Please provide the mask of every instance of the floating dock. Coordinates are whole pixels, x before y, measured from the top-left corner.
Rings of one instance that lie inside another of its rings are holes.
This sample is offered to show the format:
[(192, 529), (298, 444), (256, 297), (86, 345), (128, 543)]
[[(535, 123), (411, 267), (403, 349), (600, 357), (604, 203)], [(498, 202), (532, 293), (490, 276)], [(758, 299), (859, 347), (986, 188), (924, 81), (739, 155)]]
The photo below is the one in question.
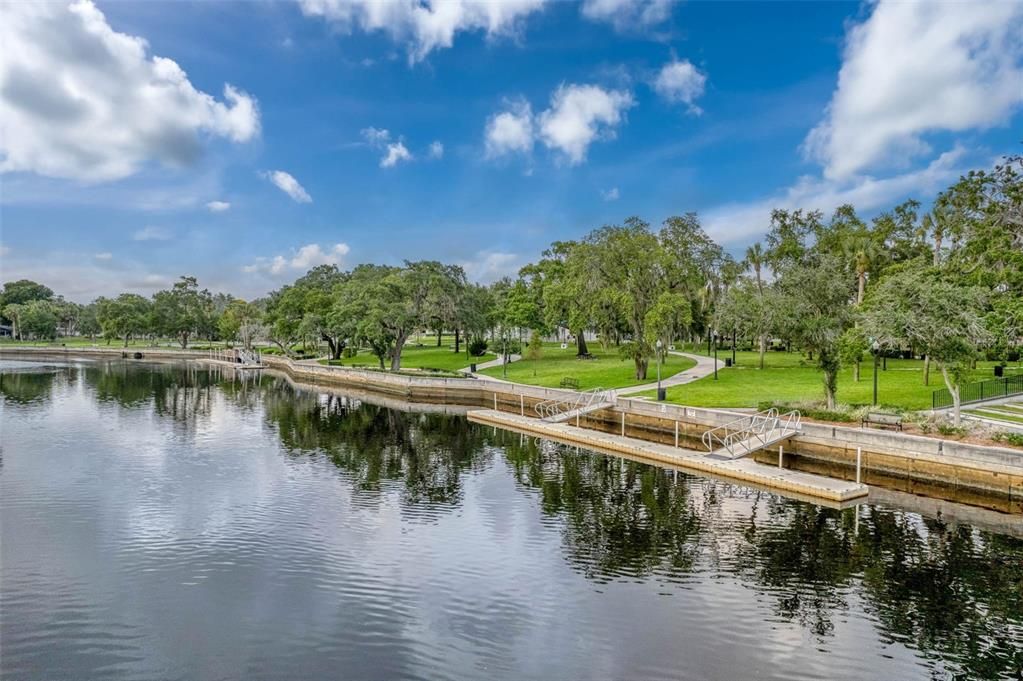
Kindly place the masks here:
[(870, 490), (863, 484), (758, 463), (750, 458), (732, 459), (720, 459), (708, 457), (707, 453), (602, 432), (489, 409), (469, 411), (467, 415), (470, 421), (593, 449), (625, 455), (631, 458), (665, 463), (701, 473), (742, 482), (803, 498), (821, 499), (833, 502), (844, 502), (865, 497)]

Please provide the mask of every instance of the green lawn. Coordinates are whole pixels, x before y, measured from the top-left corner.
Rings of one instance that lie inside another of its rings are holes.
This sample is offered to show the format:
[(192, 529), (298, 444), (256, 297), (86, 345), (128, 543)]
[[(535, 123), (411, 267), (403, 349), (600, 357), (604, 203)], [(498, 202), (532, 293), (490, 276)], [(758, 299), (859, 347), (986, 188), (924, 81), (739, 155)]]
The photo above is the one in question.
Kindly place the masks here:
[[(451, 341), (439, 347), (435, 346), (436, 338), (424, 337), (424, 345), (420, 347), (413, 344), (408, 344), (403, 348), (401, 362), (401, 369), (420, 369), (424, 368), (457, 371), (467, 367), (473, 362), (482, 362), (495, 359), (496, 355), (488, 354), (480, 358), (467, 359), (463, 344), (458, 354), (454, 352), (453, 338), (444, 337), (444, 341)], [(341, 362), (343, 366), (358, 366), (379, 367), (379, 359), (367, 350), (361, 350), (357, 356), (352, 358), (343, 358)], [(388, 368), (390, 363), (385, 363)]]
[[(823, 400), (821, 374), (802, 353), (767, 352), (764, 370), (758, 369), (758, 354), (754, 352), (737, 352), (737, 367), (719, 369), (717, 382), (710, 376), (686, 385), (668, 389), (667, 401), (695, 406), (724, 407), (755, 407), (763, 401), (788, 402)], [(932, 367), (929, 386), (922, 383), (922, 360), (888, 359), (887, 370), (878, 370), (878, 404), (914, 410), (930, 409), (932, 391), (945, 387), (940, 373)], [(871, 404), (873, 364), (867, 360), (861, 367), (861, 381), (854, 383), (852, 368), (841, 370), (838, 383), (838, 401), (847, 404)], [(992, 380), (994, 362), (979, 362), (975, 380)], [(730, 351), (718, 350), (719, 361), (732, 356)], [(1018, 371), (1018, 367), (1010, 367), (1008, 371)], [(707, 354), (705, 347), (698, 354)], [(654, 397), (652, 392), (643, 396)]]
[[(589, 349), (596, 359), (577, 359), (575, 345), (571, 344), (564, 350), (557, 344), (545, 343), (542, 358), (535, 362), (524, 359), (507, 365), (507, 379), (516, 382), (547, 387), (558, 387), (563, 377), (577, 378), (581, 390), (599, 387), (608, 388), (620, 388), (656, 381), (656, 367), (652, 362), (646, 380), (636, 380), (634, 376), (634, 363), (630, 360), (623, 360), (615, 347), (604, 352), (596, 343), (589, 345)], [(694, 366), (694, 361), (685, 358), (670, 355), (662, 366), (662, 379)], [(503, 368), (499, 366), (481, 371), (487, 375), (500, 378), (504, 377)]]

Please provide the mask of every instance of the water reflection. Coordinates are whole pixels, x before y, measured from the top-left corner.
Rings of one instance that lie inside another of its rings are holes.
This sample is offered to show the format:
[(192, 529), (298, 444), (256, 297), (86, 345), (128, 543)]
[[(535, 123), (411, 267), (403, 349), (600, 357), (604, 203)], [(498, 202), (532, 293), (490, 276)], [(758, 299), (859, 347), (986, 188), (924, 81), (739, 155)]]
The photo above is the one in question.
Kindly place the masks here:
[[(161, 468), (146, 462), (144, 481), (181, 475), (168, 502), (145, 516), (157, 524), (184, 489), (199, 487), (203, 513), (247, 523), (245, 498), (218, 499), (218, 491), (232, 475), (251, 489), (286, 485), (253, 510), (261, 525), (307, 534), (281, 549), (249, 524), (229, 530), (202, 551), (218, 550), (215, 571), (244, 574), (242, 557), (269, 574), (310, 571), (309, 584), (288, 582), (290, 598), (274, 603), (260, 601), (258, 573), (245, 595), (283, 622), (318, 611), (326, 594), (346, 599), (344, 625), (320, 612), (315, 649), (303, 652), (302, 665), (321, 650), (321, 663), (345, 661), (364, 676), (445, 677), (516, 676), (525, 653), (540, 655), (547, 675), (603, 676), (610, 667), (621, 675), (683, 677), (701, 648), (732, 642), (708, 673), (731, 678), (756, 674), (772, 677), (1020, 679), (1023, 675), (1023, 542), (1021, 538), (882, 505), (836, 510), (784, 499), (771, 494), (472, 424), (460, 417), (401, 412), (338, 395), (302, 389), (270, 375), (208, 372), (178, 365), (136, 365), (117, 363), (73, 366), (47, 373), (0, 373), (5, 446), (19, 438), (4, 456), (3, 593), (6, 609), (31, 614), (0, 623), (5, 651), (20, 672), (45, 664), (47, 649), (35, 656), (28, 644), (56, 625), (52, 613), (40, 612), (36, 564), (75, 560), (63, 554), (31, 556), (42, 544), (21, 537), (13, 521), (58, 523), (67, 507), (69, 529), (105, 494), (127, 494), (111, 472), (93, 489), (87, 476), (75, 478), (74, 494), (87, 490), (87, 505), (67, 492), (49, 496), (28, 473), (29, 453), (52, 445), (20, 424), (46, 405), (87, 399), (169, 426), (176, 445)], [(150, 546), (132, 546), (130, 551), (154, 553), (161, 562), (139, 568), (133, 579), (171, 563), (192, 569), (192, 557), (178, 557), (173, 524), (144, 533)], [(669, 645), (659, 645), (639, 664), (618, 641), (638, 632), (651, 641), (663, 627), (680, 628), (689, 641), (685, 660)], [(81, 677), (129, 676), (146, 653), (129, 640), (111, 662), (76, 669)], [(778, 652), (764, 640), (785, 626), (813, 642), (804, 653), (797, 645), (765, 670), (757, 660)], [(210, 475), (174, 466), (200, 445), (208, 452), (226, 452)], [(547, 619), (584, 646), (527, 634)], [(75, 586), (73, 610), (89, 617), (96, 613), (88, 588)], [(108, 562), (114, 544), (101, 534), (94, 546), (77, 548), (76, 556), (96, 551), (96, 561)], [(302, 488), (280, 482), (281, 472), (267, 469), (276, 457), (285, 461), (285, 476), (302, 476)], [(503, 554), (516, 531), (529, 558)], [(399, 510), (400, 532), (387, 535), (389, 503)], [(328, 525), (290, 524), (297, 515), (324, 515)], [(500, 554), (489, 575), (468, 567)], [(59, 477), (43, 460), (31, 459), (41, 476)], [(376, 644), (391, 652), (389, 664), (368, 653)], [(441, 518), (456, 529), (425, 535)], [(542, 564), (549, 535), (556, 563)], [(408, 571), (430, 575), (413, 590)], [(212, 627), (227, 626), (217, 612), (205, 614)], [(642, 601), (643, 615), (629, 614), (628, 601)], [(79, 439), (88, 442), (87, 420), (78, 419)], [(205, 515), (197, 538), (214, 533)], [(234, 602), (221, 604), (226, 615), (237, 616)], [(249, 668), (251, 677), (269, 677), (267, 670)], [(362, 554), (374, 556), (369, 564), (354, 562)], [(239, 554), (219, 555), (237, 543)], [(9, 537), (21, 552), (9, 555)]]

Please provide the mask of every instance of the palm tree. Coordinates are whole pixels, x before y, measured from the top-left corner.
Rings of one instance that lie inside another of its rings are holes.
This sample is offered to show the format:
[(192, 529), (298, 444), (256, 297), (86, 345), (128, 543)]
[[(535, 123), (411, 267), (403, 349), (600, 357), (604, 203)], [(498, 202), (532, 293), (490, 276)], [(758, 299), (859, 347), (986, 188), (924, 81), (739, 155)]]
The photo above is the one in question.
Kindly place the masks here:
[(846, 258), (853, 266), (857, 279), (857, 297), (856, 304), (860, 305), (864, 300), (866, 282), (868, 275), (874, 273), (886, 256), (886, 252), (880, 244), (868, 235), (858, 235), (850, 238), (844, 246)]
[(761, 243), (757, 242), (747, 248), (744, 261), (743, 261), (746, 266), (754, 271), (758, 291), (762, 292), (762, 268), (765, 262), (766, 257)]

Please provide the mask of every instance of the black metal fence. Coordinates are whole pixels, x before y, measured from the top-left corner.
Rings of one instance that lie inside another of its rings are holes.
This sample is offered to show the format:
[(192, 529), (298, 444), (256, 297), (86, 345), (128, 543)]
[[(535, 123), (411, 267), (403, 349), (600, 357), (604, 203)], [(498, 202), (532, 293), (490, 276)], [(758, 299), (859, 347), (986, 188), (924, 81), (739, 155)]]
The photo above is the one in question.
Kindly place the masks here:
[[(961, 404), (964, 404), (1020, 394), (1023, 394), (1023, 374), (1017, 374), (1001, 378), (966, 384), (960, 387)], [(943, 388), (932, 392), (932, 409), (938, 409), (954, 405), (951, 394), (947, 389)]]

